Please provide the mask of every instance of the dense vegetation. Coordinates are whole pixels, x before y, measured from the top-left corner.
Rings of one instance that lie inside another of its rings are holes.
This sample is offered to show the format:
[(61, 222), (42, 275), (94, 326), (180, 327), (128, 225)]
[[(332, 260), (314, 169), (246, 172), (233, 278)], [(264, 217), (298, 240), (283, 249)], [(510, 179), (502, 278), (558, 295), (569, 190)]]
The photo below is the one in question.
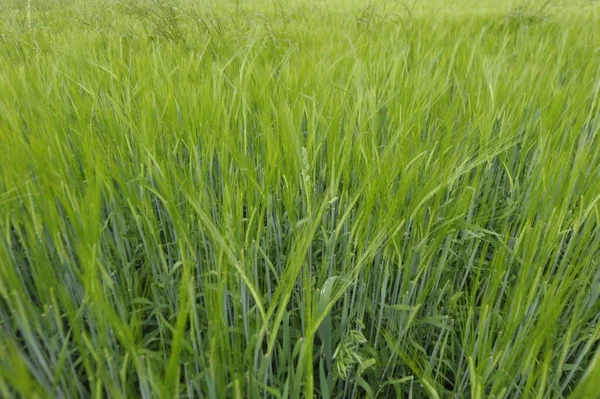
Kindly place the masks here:
[(212, 3), (192, 1), (6, 0), (0, 3), (0, 397), (234, 397), (433, 397), (595, 397), (600, 391), (600, 16), (595, 2), (494, 4), (397, 2), (267, 1)]

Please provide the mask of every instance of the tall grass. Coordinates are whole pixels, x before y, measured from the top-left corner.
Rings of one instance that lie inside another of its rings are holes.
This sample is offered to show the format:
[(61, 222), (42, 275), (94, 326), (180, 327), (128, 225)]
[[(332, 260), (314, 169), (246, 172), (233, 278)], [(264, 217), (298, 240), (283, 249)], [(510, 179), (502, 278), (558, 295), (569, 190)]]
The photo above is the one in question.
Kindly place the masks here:
[(0, 397), (266, 397), (471, 397), (595, 397), (600, 391), (600, 63), (600, 20), (596, 4), (546, 7), (449, 8), (385, 2), (337, 6), (333, 3), (230, 3), (219, 5), (161, 1), (40, 1), (0, 3)]

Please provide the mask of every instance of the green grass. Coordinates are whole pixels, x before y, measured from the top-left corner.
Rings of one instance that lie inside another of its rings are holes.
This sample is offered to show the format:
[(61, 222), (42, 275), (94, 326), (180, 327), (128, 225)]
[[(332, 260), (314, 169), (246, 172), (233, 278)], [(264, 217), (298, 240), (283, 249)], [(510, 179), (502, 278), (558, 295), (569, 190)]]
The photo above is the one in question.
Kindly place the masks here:
[(600, 390), (600, 8), (596, 2), (546, 3), (405, 2), (266, 1), (213, 3), (192, 1), (7, 0), (0, 2), (0, 397), (205, 397), (209, 398), (274, 397), (594, 398)]

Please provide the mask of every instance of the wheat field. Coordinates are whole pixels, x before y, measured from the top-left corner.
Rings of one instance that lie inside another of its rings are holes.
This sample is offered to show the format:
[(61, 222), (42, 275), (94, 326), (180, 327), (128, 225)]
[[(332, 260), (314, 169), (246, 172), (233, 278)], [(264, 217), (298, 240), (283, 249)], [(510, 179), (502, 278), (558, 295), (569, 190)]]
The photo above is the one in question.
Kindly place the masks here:
[(600, 4), (595, 1), (475, 1), (125, 0), (0, 0), (0, 396), (7, 398), (519, 398), (599, 398), (600, 388)]

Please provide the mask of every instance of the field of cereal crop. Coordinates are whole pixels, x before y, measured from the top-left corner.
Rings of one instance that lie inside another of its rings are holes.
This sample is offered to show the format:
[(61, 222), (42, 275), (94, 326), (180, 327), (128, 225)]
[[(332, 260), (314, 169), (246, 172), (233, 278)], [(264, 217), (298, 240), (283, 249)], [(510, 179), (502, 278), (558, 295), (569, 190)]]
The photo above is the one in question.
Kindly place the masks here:
[(0, 0), (0, 396), (6, 398), (428, 398), (596, 398), (600, 389), (600, 5), (597, 1), (534, 1), (250, 0)]

